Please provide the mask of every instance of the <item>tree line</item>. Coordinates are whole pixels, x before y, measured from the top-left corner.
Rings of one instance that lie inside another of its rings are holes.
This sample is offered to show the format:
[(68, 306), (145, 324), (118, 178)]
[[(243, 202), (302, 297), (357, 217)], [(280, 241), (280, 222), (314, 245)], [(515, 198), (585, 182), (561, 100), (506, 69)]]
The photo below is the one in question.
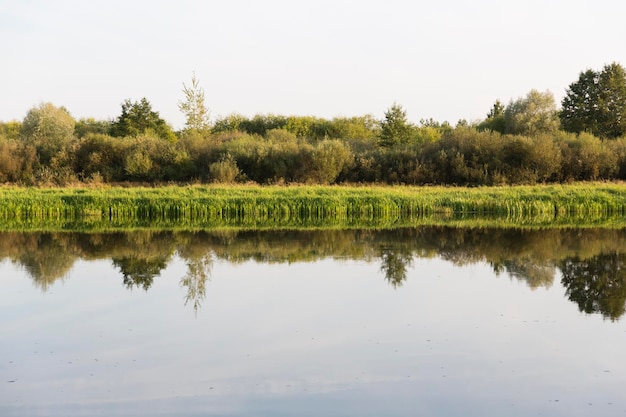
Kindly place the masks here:
[(558, 110), (552, 93), (532, 90), (525, 96), (504, 104), (498, 99), (483, 120), (470, 123), (461, 119), (456, 125), (424, 119), (417, 124), (410, 123), (402, 106), (394, 102), (380, 121), (370, 115), (327, 119), (309, 116), (257, 115), (251, 118), (236, 114), (211, 120), (203, 91), (194, 74), (191, 84), (183, 84), (183, 98), (178, 105), (186, 120), (185, 128), (175, 132), (145, 98), (122, 102), (120, 115), (113, 120), (74, 119), (67, 109), (46, 102), (33, 107), (21, 121), (0, 122), (0, 183), (51, 184), (130, 182), (152, 183), (183, 182), (321, 183), (453, 184), (469, 185), (525, 184), (593, 180), (626, 180), (626, 69), (614, 62), (599, 71), (589, 70), (580, 73), (579, 78), (569, 86)]

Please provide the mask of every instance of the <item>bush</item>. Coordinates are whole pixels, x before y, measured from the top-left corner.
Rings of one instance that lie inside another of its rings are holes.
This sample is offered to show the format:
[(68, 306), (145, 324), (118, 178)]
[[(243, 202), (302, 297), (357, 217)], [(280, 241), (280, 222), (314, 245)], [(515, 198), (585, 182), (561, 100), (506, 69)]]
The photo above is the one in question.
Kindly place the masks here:
[(220, 159), (220, 160), (209, 165), (209, 172), (210, 176), (215, 182), (226, 183), (233, 183), (238, 175), (241, 173), (234, 158), (229, 154), (224, 154)]
[(38, 106), (31, 109), (27, 114), (22, 123), (20, 135), (24, 142), (35, 147), (40, 161), (44, 165), (49, 164), (55, 154), (67, 147), (73, 141), (74, 137), (75, 121), (66, 109), (62, 107), (57, 107), (50, 103), (43, 103)]
[(311, 170), (309, 174), (309, 179), (322, 184), (328, 184), (334, 182), (338, 176), (353, 160), (353, 154), (347, 146), (338, 140), (323, 140), (313, 150), (311, 157)]
[(588, 133), (582, 133), (577, 136), (570, 134), (563, 134), (564, 139), (561, 144), (561, 150), (563, 157), (562, 175), (561, 179), (566, 180), (595, 181), (601, 179), (609, 179), (614, 178), (618, 171), (617, 162), (617, 156), (598, 138)]

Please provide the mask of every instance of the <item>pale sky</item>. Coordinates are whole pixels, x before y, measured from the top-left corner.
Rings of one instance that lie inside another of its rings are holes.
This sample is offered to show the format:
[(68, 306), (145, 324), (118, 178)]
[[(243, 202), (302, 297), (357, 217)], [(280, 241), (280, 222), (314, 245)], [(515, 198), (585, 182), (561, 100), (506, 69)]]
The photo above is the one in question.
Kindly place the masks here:
[(120, 114), (122, 101), (146, 97), (157, 112), (177, 130), (185, 121), (176, 104), (182, 99), (182, 82), (189, 83), (194, 70), (205, 93), (213, 119), (236, 112), (250, 117), (256, 114), (308, 115), (322, 117), (373, 115), (381, 119), (386, 109), (395, 102), (403, 106), (412, 122), (427, 118), (454, 123), (459, 119), (482, 120), (496, 99), (506, 102), (525, 95), (532, 89), (552, 91), (559, 103), (568, 85), (577, 80), (579, 73), (589, 68), (598, 70), (614, 60), (626, 66), (626, 2), (619, 0), (434, 0), (426, 2), (415, 0), (320, 0), (305, 2), (294, 0), (168, 0), (47, 0), (0, 0), (0, 121), (22, 120), (29, 109), (43, 101), (66, 107), (75, 118), (114, 119)]

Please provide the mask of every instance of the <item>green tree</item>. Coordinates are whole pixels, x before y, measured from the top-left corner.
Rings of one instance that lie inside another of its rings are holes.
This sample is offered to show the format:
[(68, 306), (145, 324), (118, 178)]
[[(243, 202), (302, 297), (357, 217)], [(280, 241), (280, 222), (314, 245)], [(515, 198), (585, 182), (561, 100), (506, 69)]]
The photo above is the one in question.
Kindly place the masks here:
[(37, 152), (39, 159), (42, 164), (49, 164), (52, 158), (66, 147), (74, 138), (75, 121), (67, 110), (63, 107), (57, 107), (50, 103), (43, 103), (29, 110), (22, 123), (20, 135), (25, 144), (34, 146)]
[(205, 97), (204, 90), (200, 87), (199, 82), (194, 73), (192, 76), (191, 83), (189, 86), (183, 83), (183, 88), (184, 100), (178, 102), (178, 106), (180, 110), (186, 117), (185, 130), (208, 131), (210, 128), (210, 112), (205, 103)]
[(315, 147), (312, 153), (312, 169), (310, 174), (318, 183), (326, 184), (334, 182), (346, 165), (349, 165), (353, 159), (353, 155), (350, 150), (345, 144), (338, 140), (323, 140)]
[(159, 137), (171, 141), (175, 141), (176, 137), (174, 133), (167, 123), (160, 117), (158, 112), (154, 111), (148, 100), (144, 97), (139, 101), (132, 102), (129, 98), (122, 103), (122, 112), (112, 126), (111, 131), (111, 135), (119, 137), (124, 137), (128, 136), (135, 137), (144, 134), (154, 133)]
[(214, 133), (231, 132), (243, 130), (240, 126), (249, 120), (244, 116), (236, 113), (234, 113), (227, 116), (217, 119), (214, 124), (211, 130), (213, 134)]
[(385, 112), (385, 118), (381, 123), (381, 128), (379, 144), (385, 147), (389, 147), (400, 144), (406, 144), (411, 140), (413, 132), (413, 127), (407, 120), (407, 112), (399, 105), (395, 103)]
[(0, 138), (11, 139), (19, 139), (20, 135), (21, 126), (21, 122), (15, 120), (8, 122), (0, 122)]
[(613, 63), (605, 66), (601, 72), (589, 70), (580, 73), (578, 80), (569, 86), (562, 101), (562, 110), (558, 113), (564, 130), (575, 133), (588, 132), (603, 138), (615, 138), (626, 135), (626, 70), (619, 63)]
[(580, 73), (578, 81), (571, 84), (566, 91), (566, 95), (561, 102), (562, 108), (559, 114), (562, 127), (565, 131), (576, 133), (586, 131), (594, 134), (598, 132), (598, 117), (599, 111), (598, 106), (599, 96), (598, 73), (592, 70), (588, 70)]
[(613, 63), (604, 67), (603, 71), (599, 75), (600, 98), (598, 107), (599, 111), (599, 125), (598, 132), (599, 136), (609, 138), (616, 138), (626, 134), (626, 69), (617, 63)]
[(501, 133), (505, 133), (505, 119), (504, 115), (505, 107), (500, 100), (496, 100), (490, 111), (487, 115), (487, 118), (483, 122), (478, 125), (478, 130), (489, 130)]
[(556, 109), (556, 105), (553, 94), (548, 91), (542, 93), (533, 89), (524, 98), (520, 98), (515, 101), (511, 101), (504, 111), (504, 117), (505, 133), (525, 135), (532, 136), (537, 134), (554, 132), (559, 129), (559, 119)]
[(93, 118), (82, 118), (76, 122), (75, 129), (75, 134), (79, 139), (84, 137), (90, 134), (107, 134), (111, 131), (112, 125), (112, 121), (108, 120), (97, 120)]

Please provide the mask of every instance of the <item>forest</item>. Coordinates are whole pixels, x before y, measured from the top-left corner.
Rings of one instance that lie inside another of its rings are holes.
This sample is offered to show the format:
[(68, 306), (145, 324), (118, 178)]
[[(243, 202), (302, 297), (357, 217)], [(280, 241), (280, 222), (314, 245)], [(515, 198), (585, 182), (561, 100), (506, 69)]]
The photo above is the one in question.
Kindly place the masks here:
[(461, 120), (454, 124), (423, 118), (417, 125), (410, 122), (402, 105), (395, 103), (388, 108), (382, 121), (370, 115), (327, 119), (310, 116), (258, 115), (251, 117), (234, 114), (211, 120), (204, 92), (194, 75), (190, 84), (183, 84), (183, 97), (178, 104), (187, 121), (184, 128), (175, 132), (145, 98), (123, 101), (119, 116), (111, 120), (74, 119), (66, 108), (49, 103), (40, 103), (29, 110), (23, 120), (0, 122), (0, 183), (24, 185), (56, 185), (120, 183), (144, 184), (185, 183), (327, 184), (494, 185), (558, 183), (577, 181), (613, 181), (626, 179), (626, 70), (619, 63), (611, 63), (598, 70), (585, 70), (567, 89), (559, 107), (550, 91), (531, 90), (526, 96), (511, 100), (505, 105), (498, 99), (482, 121)]

